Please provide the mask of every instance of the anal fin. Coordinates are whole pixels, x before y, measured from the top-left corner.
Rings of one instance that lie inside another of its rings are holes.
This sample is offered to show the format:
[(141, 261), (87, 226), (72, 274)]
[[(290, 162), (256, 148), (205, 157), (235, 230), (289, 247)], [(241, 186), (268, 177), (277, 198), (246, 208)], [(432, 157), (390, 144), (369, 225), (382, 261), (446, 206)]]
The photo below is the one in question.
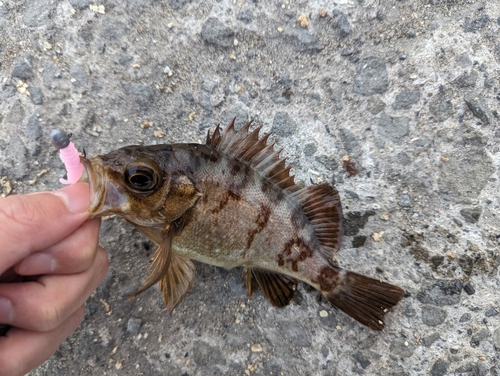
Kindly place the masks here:
[(175, 307), (179, 304), (190, 289), (193, 283), (195, 268), (194, 264), (188, 259), (176, 255), (172, 255), (170, 266), (168, 273), (163, 276), (159, 283), (159, 287), (163, 294), (166, 308), (169, 312), (173, 311)]
[(297, 282), (296, 280), (290, 277), (278, 273), (252, 268), (248, 268), (247, 271), (246, 281), (247, 285), (247, 292), (250, 297), (257, 288), (257, 286), (261, 288), (264, 294), (273, 306), (280, 308), (289, 304), (294, 295)]

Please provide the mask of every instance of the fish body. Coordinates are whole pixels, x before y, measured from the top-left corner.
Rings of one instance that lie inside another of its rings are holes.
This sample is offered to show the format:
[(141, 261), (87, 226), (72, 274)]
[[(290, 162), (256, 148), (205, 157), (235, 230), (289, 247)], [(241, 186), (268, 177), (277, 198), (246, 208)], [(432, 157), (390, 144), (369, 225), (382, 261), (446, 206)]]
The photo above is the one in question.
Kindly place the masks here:
[(382, 330), (384, 314), (403, 297), (403, 290), (396, 286), (338, 268), (333, 258), (339, 250), (343, 236), (342, 213), (339, 194), (335, 188), (327, 184), (298, 188), (284, 161), (267, 141), (269, 135), (259, 138), (260, 127), (250, 132), (250, 122), (236, 133), (233, 121), (222, 135), (219, 126), (213, 134), (208, 134), (206, 144), (181, 144), (146, 146), (129, 146), (90, 160), (83, 158), (91, 189), (91, 211), (94, 216), (117, 214), (135, 226), (156, 244), (150, 275), (138, 293), (159, 282), (168, 310), (173, 310), (189, 290), (194, 279), (194, 266), (190, 259), (222, 267), (244, 267), (248, 295), (260, 287), (273, 306), (282, 307), (290, 303), (299, 280), (309, 284), (321, 292), (333, 304), (371, 329)]

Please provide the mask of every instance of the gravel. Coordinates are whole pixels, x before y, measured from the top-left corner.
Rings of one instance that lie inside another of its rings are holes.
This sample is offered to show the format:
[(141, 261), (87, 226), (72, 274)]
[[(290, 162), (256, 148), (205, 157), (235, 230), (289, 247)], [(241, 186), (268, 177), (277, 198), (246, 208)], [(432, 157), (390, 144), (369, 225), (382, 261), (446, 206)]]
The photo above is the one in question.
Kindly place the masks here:
[(473, 223), (477, 223), (481, 215), (482, 211), (482, 207), (478, 206), (475, 207), (467, 208), (460, 209), (460, 213), (465, 220), (467, 222), (473, 224)]
[(454, 80), (453, 83), (459, 87), (462, 88), (472, 88), (476, 86), (476, 83), (479, 77), (478, 71), (474, 70), (469, 71), (471, 72), (465, 72)]
[(394, 355), (403, 358), (408, 358), (412, 356), (416, 348), (412, 341), (407, 341), (409, 340), (402, 338), (404, 339), (396, 339), (391, 342), (390, 347), (390, 352)]
[(420, 290), (417, 295), (417, 299), (422, 303), (426, 304), (430, 304), (436, 306), (444, 306), (457, 304), (460, 300), (460, 296), (462, 288), (462, 282), (459, 280), (443, 280), (431, 285), (425, 287)]
[(386, 105), (378, 96), (372, 96), (368, 101), (367, 109), (374, 115), (376, 115), (383, 111), (385, 109)]
[(354, 84), (354, 92), (364, 96), (369, 96), (375, 94), (382, 94), (386, 92), (389, 84), (386, 64), (384, 60), (376, 57), (368, 57), (361, 60), (358, 64), (359, 68), (355, 77)]
[(30, 80), (34, 75), (33, 69), (31, 65), (27, 60), (23, 59), (17, 62), (12, 69), (11, 74), (12, 77), (17, 78), (21, 80), (26, 81)]
[(394, 110), (409, 109), (420, 100), (420, 89), (415, 89), (413, 90), (405, 90), (401, 92), (396, 96), (395, 100), (391, 106)]
[(38, 87), (29, 86), (28, 89), (30, 96), (31, 101), (35, 104), (38, 105), (42, 105), (44, 100), (44, 95), (42, 90)]
[(134, 334), (138, 334), (142, 325), (142, 319), (136, 318), (130, 318), (127, 323), (127, 332)]
[(474, 287), (469, 283), (466, 283), (464, 286), (464, 290), (468, 295), (472, 295), (476, 292)]
[(471, 315), (471, 314), (467, 312), (468, 313), (465, 313), (460, 317), (459, 322), (466, 322), (470, 321), (472, 316)]
[(438, 308), (430, 306), (423, 306), (422, 309), (422, 320), (425, 325), (432, 327), (438, 326), (444, 322), (447, 316), (447, 312), (445, 310)]
[(125, 89), (128, 94), (132, 96), (142, 109), (148, 109), (153, 102), (155, 97), (156, 92), (153, 88), (149, 86), (132, 84), (125, 85)]
[(498, 315), (499, 313), (500, 312), (496, 309), (492, 308), (493, 309), (490, 309), (485, 312), (485, 316), (488, 317), (493, 317)]
[(490, 156), (485, 153), (483, 148), (473, 148), (458, 150), (447, 160), (442, 160), (439, 169), (439, 175), (438, 184), (441, 191), (450, 193), (459, 201), (467, 202), (471, 199), (477, 198), (486, 185), (490, 176), (495, 170)]
[(493, 336), (493, 340), (495, 348), (498, 351), (500, 351), (500, 327), (499, 327), (495, 329)]
[(26, 137), (31, 140), (37, 140), (42, 136), (42, 132), (41, 123), (39, 116), (37, 114), (33, 114), (28, 120), (26, 127)]
[(273, 119), (271, 132), (281, 137), (285, 137), (293, 135), (296, 131), (298, 126), (297, 124), (288, 113), (289, 112), (280, 111), (275, 114)]
[(333, 27), (336, 33), (342, 38), (346, 38), (352, 31), (352, 27), (347, 16), (343, 13), (339, 11), (335, 10), (333, 12)]
[(429, 104), (429, 111), (438, 121), (442, 122), (446, 120), (451, 117), (454, 113), (453, 105), (451, 101), (447, 97), (443, 95), (437, 95)]
[(205, 42), (221, 47), (230, 47), (233, 45), (234, 37), (234, 32), (228, 27), (221, 22), (218, 18), (214, 17), (210, 17), (204, 22), (201, 33), (201, 36)]
[(471, 112), (482, 121), (486, 124), (490, 124), (492, 120), (492, 116), (490, 111), (484, 99), (480, 94), (474, 93), (470, 93), (464, 96), (464, 100)]
[(487, 15), (482, 15), (481, 17), (475, 18), (472, 19), (467, 17), (465, 22), (464, 27), (465, 32), (472, 32), (477, 31), (483, 28), (487, 25), (491, 18)]
[(386, 113), (382, 113), (379, 118), (378, 125), (378, 133), (383, 139), (387, 139), (393, 142), (400, 142), (403, 137), (408, 136), (409, 132), (409, 126), (410, 118), (406, 117), (407, 116), (395, 117), (391, 116)]
[(446, 373), (450, 364), (450, 363), (442, 359), (437, 359), (439, 360), (435, 361), (430, 371), (431, 376), (444, 376)]
[(320, 52), (324, 47), (319, 38), (315, 35), (305, 29), (288, 29), (282, 34), (285, 36), (285, 40), (293, 46), (298, 52), (302, 52), (310, 54), (315, 54)]

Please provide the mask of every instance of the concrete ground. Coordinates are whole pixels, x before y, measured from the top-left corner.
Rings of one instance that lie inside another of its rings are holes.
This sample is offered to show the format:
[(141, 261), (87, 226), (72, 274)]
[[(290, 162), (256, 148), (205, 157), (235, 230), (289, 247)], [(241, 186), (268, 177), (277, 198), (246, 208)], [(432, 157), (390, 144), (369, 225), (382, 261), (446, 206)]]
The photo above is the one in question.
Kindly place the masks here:
[[(17, 194), (58, 188), (64, 169), (49, 141), (49, 133), (56, 126), (73, 133), (73, 142), (91, 156), (131, 144), (203, 142), (207, 129), (236, 117), (238, 126), (250, 119), (272, 131), (299, 180), (309, 183), (333, 182), (341, 193), (347, 234), (337, 262), (343, 267), (399, 285), (407, 291), (406, 298), (388, 314), (384, 332), (373, 332), (328, 305), (315, 291), (301, 284), (293, 305), (275, 310), (260, 293), (247, 300), (240, 270), (226, 270), (199, 263), (193, 289), (171, 315), (167, 314), (156, 286), (130, 302), (127, 298), (142, 282), (153, 245), (136, 230), (116, 217), (102, 222), (101, 244), (108, 250), (111, 265), (108, 277), (88, 302), (85, 322), (34, 375), (500, 375), (500, 354), (499, 201), (500, 5), (496, 0), (473, 1), (457, 0), (356, 1), (170, 0), (0, 0), (0, 194)], [(351, 177), (342, 158), (347, 155), (360, 173)]]

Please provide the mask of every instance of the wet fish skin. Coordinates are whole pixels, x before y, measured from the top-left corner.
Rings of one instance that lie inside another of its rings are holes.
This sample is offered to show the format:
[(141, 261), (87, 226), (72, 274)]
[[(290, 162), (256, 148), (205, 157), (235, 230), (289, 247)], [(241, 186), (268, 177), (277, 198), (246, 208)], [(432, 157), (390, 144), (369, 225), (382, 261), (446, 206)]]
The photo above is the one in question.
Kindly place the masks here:
[(259, 286), (272, 304), (279, 307), (287, 305), (292, 298), (298, 280), (304, 281), (323, 293), (330, 302), (365, 325), (377, 330), (382, 330), (384, 314), (403, 297), (403, 290), (396, 286), (343, 270), (334, 264), (333, 257), (339, 250), (343, 236), (341, 203), (338, 192), (327, 183), (298, 189), (285, 166), (285, 162), (267, 141), (268, 136), (259, 139), (260, 127), (249, 133), (250, 122), (238, 132), (234, 131), (234, 120), (222, 135), (219, 128), (207, 136), (207, 144), (180, 144), (149, 146), (131, 146), (119, 149), (106, 155), (84, 160), (91, 188), (91, 211), (94, 216), (117, 214), (135, 226), (159, 246), (155, 251), (150, 275), (138, 293), (159, 282), (168, 309), (173, 310), (192, 286), (194, 275), (194, 266), (190, 259), (225, 267), (244, 266), (246, 274), (247, 291), (250, 296)]

